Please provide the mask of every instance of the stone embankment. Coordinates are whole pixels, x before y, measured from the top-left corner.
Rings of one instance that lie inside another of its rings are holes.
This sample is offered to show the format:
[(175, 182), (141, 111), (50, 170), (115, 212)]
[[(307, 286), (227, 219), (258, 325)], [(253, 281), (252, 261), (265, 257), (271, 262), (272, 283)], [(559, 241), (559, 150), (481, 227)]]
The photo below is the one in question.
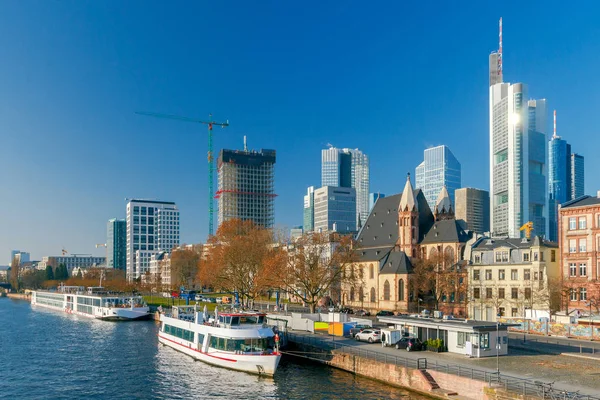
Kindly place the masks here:
[(7, 293), (7, 296), (8, 298), (25, 300), (30, 301), (31, 301), (31, 296), (30, 294), (18, 293)]
[(428, 364), (425, 351), (422, 358), (414, 359), (389, 355), (381, 352), (365, 349), (360, 346), (352, 346), (340, 345), (332, 341), (322, 340), (316, 335), (309, 335), (292, 333), (288, 335), (290, 346), (283, 353), (289, 355), (312, 360), (390, 385), (404, 388), (433, 398), (463, 400), (469, 399), (478, 400), (508, 400), (513, 399), (530, 400), (544, 398), (543, 389), (522, 381), (507, 382), (503, 376), (500, 380), (497, 374), (469, 368), (447, 368), (440, 368), (432, 362)]

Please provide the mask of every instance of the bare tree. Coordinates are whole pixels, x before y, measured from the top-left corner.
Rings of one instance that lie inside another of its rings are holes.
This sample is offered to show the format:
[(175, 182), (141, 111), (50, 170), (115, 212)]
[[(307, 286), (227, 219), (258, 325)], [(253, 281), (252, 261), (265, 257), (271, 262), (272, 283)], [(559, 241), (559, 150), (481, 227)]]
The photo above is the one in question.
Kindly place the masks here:
[(196, 249), (190, 249), (186, 248), (184, 249), (180, 249), (174, 250), (171, 254), (171, 283), (174, 288), (182, 285), (190, 287), (195, 284), (199, 268), (200, 254)]
[(10, 280), (9, 282), (14, 290), (17, 291), (20, 289), (20, 261), (19, 257), (14, 257), (12, 261), (11, 260), (10, 276)]
[(436, 251), (435, 255), (428, 258), (422, 258), (414, 260), (414, 267), (412, 279), (414, 283), (414, 287), (422, 296), (431, 296), (434, 308), (438, 311), (440, 302), (445, 298), (456, 292), (459, 288), (458, 284), (460, 278), (465, 274), (458, 270), (451, 255), (445, 254), (438, 254)]
[(277, 284), (272, 269), (276, 264), (272, 259), (276, 254), (276, 250), (273, 244), (273, 232), (263, 228), (250, 221), (235, 219), (223, 222), (215, 235), (209, 239), (210, 249), (205, 260), (201, 260), (198, 279), (205, 284), (211, 285), (216, 288), (225, 290), (231, 293), (237, 292), (244, 303), (248, 304), (262, 293)]
[(359, 267), (354, 264), (356, 253), (353, 248), (354, 244), (352, 237), (323, 233), (309, 233), (304, 235), (293, 244), (286, 248), (280, 247), (279, 256), (275, 261), (275, 268), (277, 280), (288, 293), (300, 299), (310, 307), (311, 313), (315, 311), (316, 305), (323, 296), (329, 295), (332, 290), (338, 290), (344, 285), (352, 286), (360, 277)]

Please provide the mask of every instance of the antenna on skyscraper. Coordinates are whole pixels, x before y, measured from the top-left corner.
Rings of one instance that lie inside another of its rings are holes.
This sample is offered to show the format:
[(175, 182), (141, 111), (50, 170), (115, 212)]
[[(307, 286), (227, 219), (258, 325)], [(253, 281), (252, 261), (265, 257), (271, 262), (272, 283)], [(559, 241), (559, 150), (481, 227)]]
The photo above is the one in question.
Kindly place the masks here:
[(244, 152), (245, 152), (249, 151), (247, 149), (247, 138), (245, 134), (243, 138), (244, 140)]
[(553, 117), (553, 138), (557, 138), (556, 125), (556, 110), (554, 110)]
[(502, 68), (502, 16), (499, 21), (499, 39), (498, 60), (498, 68), (497, 72), (500, 77), (500, 82), (503, 82), (502, 75), (503, 75)]

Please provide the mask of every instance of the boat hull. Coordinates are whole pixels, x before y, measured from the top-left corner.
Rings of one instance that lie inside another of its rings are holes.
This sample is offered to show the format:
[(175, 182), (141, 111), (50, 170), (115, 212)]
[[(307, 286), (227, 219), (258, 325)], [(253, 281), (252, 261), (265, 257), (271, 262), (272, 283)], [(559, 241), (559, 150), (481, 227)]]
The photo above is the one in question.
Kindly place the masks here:
[(195, 359), (206, 363), (212, 365), (263, 376), (273, 376), (278, 366), (281, 357), (280, 353), (263, 355), (248, 355), (236, 354), (214, 351), (205, 353), (194, 348), (192, 343), (160, 332), (158, 336), (160, 343), (190, 356)]

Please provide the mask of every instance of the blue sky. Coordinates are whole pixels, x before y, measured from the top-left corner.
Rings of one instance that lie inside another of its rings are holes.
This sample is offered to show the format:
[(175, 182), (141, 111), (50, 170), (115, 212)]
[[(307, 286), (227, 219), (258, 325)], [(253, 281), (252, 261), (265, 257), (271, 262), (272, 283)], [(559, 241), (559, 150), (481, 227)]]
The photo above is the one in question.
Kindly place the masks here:
[(327, 2), (74, 1), (21, 0), (0, 2), (0, 146), (3, 156), (0, 178), (0, 264), (8, 262), (10, 248), (28, 249), (34, 258), (59, 254), (62, 247), (73, 253), (104, 254), (93, 245), (105, 242), (107, 219), (125, 216), (125, 197), (152, 198), (177, 202), (181, 211), (182, 243), (202, 242), (207, 235), (207, 139), (204, 127), (135, 115), (137, 109), (203, 118), (211, 111), (217, 119), (230, 119), (231, 127), (215, 131), (215, 148), (241, 148), (244, 134), (251, 148), (274, 148), (279, 153), (276, 168), (276, 222), (283, 227), (302, 223), (302, 197), (308, 185), (320, 185), (320, 151), (328, 142), (340, 147), (359, 147), (371, 157), (371, 190), (390, 194), (400, 192), (408, 170), (413, 173), (426, 147), (446, 143), (463, 165), (463, 185), (488, 189), (488, 54), (497, 48), (498, 18), (504, 17), (504, 81), (528, 83), (530, 96), (548, 99), (550, 131), (552, 109), (558, 109), (558, 132), (586, 157), (586, 192), (591, 194), (600, 188), (599, 163), (594, 154), (600, 143), (598, 132), (600, 43), (599, 6), (594, 2), (464, 2), (462, 6), (439, 2)]

